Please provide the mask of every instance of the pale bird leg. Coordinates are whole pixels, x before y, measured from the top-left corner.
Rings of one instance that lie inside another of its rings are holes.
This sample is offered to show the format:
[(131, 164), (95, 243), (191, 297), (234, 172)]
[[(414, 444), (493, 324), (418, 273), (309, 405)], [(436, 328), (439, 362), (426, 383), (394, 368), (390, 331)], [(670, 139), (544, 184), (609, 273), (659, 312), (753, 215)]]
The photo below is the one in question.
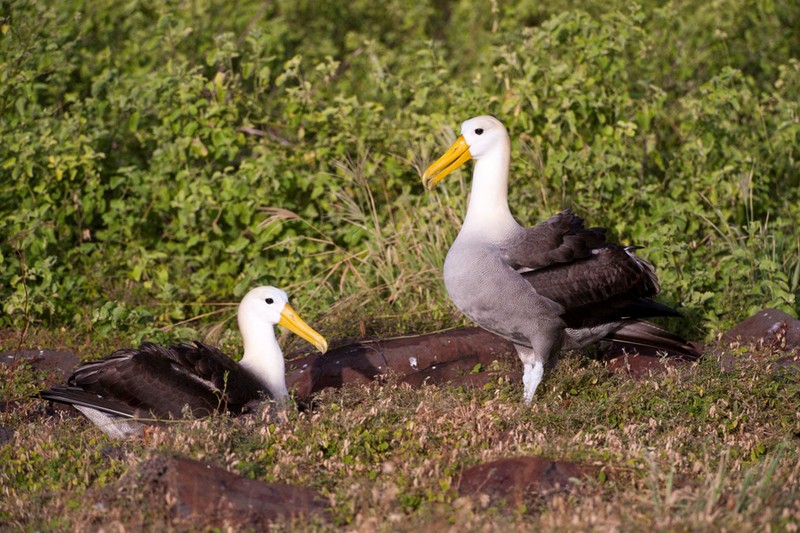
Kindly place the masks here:
[(523, 380), (524, 388), (523, 399), (526, 405), (531, 405), (535, 392), (542, 380), (544, 372), (542, 361), (536, 361), (532, 364), (528, 363), (524, 364), (524, 371)]

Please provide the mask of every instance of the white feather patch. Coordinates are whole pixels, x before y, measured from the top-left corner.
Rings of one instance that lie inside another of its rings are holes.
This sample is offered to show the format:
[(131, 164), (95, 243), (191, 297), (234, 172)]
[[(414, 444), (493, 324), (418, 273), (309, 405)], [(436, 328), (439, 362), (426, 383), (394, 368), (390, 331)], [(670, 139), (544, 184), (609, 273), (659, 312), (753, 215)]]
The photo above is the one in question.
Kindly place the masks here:
[(133, 421), (129, 419), (112, 415), (89, 407), (74, 405), (75, 408), (82, 413), (103, 432), (113, 438), (118, 439), (123, 439), (138, 435), (142, 432), (143, 424)]

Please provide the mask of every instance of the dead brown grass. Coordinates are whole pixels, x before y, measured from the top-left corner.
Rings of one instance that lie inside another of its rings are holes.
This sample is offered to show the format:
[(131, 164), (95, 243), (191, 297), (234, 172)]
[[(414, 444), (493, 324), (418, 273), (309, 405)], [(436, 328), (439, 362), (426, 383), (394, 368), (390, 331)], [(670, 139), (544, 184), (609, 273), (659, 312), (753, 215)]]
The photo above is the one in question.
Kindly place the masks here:
[[(608, 375), (601, 363), (569, 353), (545, 382), (535, 404), (530, 410), (519, 403), (521, 384), (500, 380), (476, 391), (430, 386), (418, 390), (392, 381), (323, 392), (308, 411), (291, 410), (280, 417), (271, 411), (232, 419), (225, 417), (175, 423), (153, 429), (140, 439), (121, 443), (110, 441), (81, 417), (68, 410), (55, 411), (39, 400), (29, 399), (4, 416), (3, 426), (15, 434), (0, 450), (0, 473), (3, 495), (0, 505), (0, 522), (5, 528), (25, 530), (82, 529), (192, 529), (193, 525), (176, 519), (168, 503), (135, 484), (136, 467), (155, 453), (174, 453), (209, 462), (257, 479), (297, 484), (316, 490), (331, 502), (333, 523), (293, 522), (282, 525), (291, 529), (367, 531), (428, 530), (474, 531), (555, 530), (795, 530), (800, 523), (800, 463), (797, 459), (800, 425), (800, 377), (797, 371), (769, 366), (780, 354), (738, 352), (736, 368), (724, 374), (713, 356), (692, 368), (634, 381)], [(569, 492), (538, 499), (529, 507), (512, 509), (461, 496), (456, 491), (462, 469), (488, 460), (533, 454), (595, 466), (600, 473)]]

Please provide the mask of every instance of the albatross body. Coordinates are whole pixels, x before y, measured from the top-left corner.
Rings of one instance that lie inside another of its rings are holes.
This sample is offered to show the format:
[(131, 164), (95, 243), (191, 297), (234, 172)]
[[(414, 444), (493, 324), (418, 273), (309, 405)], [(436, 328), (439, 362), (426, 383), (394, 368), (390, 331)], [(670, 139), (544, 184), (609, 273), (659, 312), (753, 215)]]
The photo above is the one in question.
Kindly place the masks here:
[(84, 363), (77, 367), (65, 387), (56, 387), (39, 393), (44, 399), (73, 405), (108, 434), (116, 438), (123, 438), (141, 431), (141, 425), (135, 419), (161, 419), (178, 418), (188, 414), (199, 417), (221, 412), (240, 413), (248, 402), (268, 397), (281, 404), (289, 398), (285, 378), (285, 363), (274, 333), (274, 325), (280, 324), (308, 341), (323, 353), (328, 349), (326, 340), (303, 321), (289, 304), (286, 293), (274, 287), (262, 286), (248, 292), (239, 305), (237, 318), (244, 345), (244, 354), (239, 364), (217, 349), (198, 341), (166, 347), (144, 342), (139, 349), (121, 349), (98, 361)]
[(604, 339), (654, 347), (693, 356), (698, 353), (683, 339), (641, 318), (657, 316), (680, 316), (678, 312), (651, 299), (660, 289), (652, 265), (633, 254), (634, 249), (607, 242), (603, 228), (586, 228), (581, 220), (568, 209), (529, 229), (518, 224), (509, 210), (507, 198), (510, 156), (510, 138), (503, 124), (492, 116), (480, 116), (462, 123), (461, 135), (442, 157), (428, 167), (423, 175), (423, 184), (430, 190), (448, 174), (470, 159), (475, 160), (471, 194), (464, 223), (445, 260), (443, 281), (455, 306), (480, 326), (512, 341), (524, 366), (524, 402), (530, 403), (543, 376), (545, 363), (561, 349), (576, 349)]

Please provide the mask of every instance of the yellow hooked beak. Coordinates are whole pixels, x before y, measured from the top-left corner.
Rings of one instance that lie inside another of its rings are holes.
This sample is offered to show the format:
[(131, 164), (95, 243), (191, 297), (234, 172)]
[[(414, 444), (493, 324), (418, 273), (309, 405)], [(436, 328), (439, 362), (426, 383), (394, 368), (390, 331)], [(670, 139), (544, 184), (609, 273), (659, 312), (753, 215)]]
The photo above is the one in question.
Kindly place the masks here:
[(323, 354), (327, 351), (328, 345), (326, 339), (312, 328), (304, 321), (300, 317), (290, 305), (286, 302), (281, 313), (281, 317), (278, 324), (285, 327), (291, 331), (312, 344)]
[(437, 184), (447, 175), (468, 161), (472, 158), (469, 147), (461, 134), (457, 139), (440, 158), (429, 166), (425, 171), (422, 178), (424, 187), (429, 190)]

